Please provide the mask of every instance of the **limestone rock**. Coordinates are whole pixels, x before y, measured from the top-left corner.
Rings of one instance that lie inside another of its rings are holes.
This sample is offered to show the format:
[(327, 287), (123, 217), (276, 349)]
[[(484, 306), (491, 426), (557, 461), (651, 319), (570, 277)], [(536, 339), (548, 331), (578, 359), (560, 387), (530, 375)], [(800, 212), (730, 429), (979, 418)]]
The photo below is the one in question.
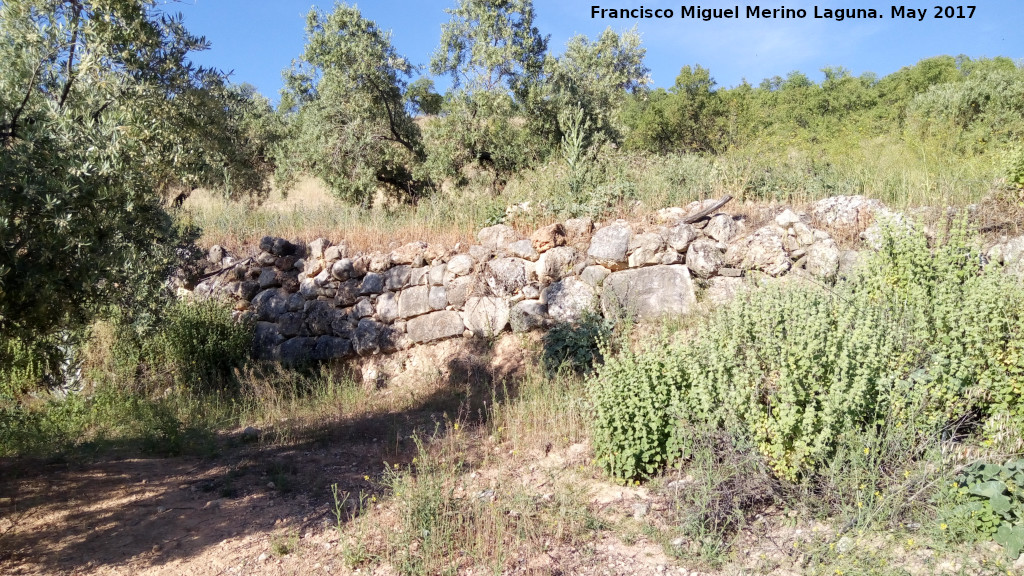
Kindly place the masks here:
[(364, 356), (376, 353), (380, 351), (380, 345), (378, 340), (380, 330), (385, 326), (368, 318), (363, 318), (359, 322), (354, 332), (352, 342), (355, 351), (359, 356)]
[(716, 242), (708, 239), (702, 239), (691, 243), (686, 253), (686, 265), (693, 274), (705, 278), (713, 276), (724, 264), (721, 251), (719, 250)]
[(724, 277), (720, 276), (709, 279), (707, 288), (703, 294), (704, 301), (714, 306), (720, 306), (731, 302), (740, 291), (744, 289), (746, 285), (744, 279), (737, 277)]
[(835, 241), (829, 239), (816, 242), (807, 248), (805, 264), (805, 269), (814, 276), (821, 279), (830, 280), (835, 278), (839, 270), (841, 255), (840, 251)]
[(685, 253), (690, 243), (694, 241), (699, 235), (699, 233), (696, 228), (689, 224), (680, 223), (666, 230), (666, 238), (668, 246), (680, 253)]
[(384, 272), (385, 286), (386, 290), (397, 291), (402, 289), (410, 284), (411, 272), (411, 268), (407, 265), (397, 265)]
[(536, 261), (539, 257), (539, 253), (534, 248), (531, 240), (524, 239), (508, 244), (508, 253), (516, 257), (531, 261)]
[(811, 214), (818, 220), (840, 228), (864, 229), (876, 215), (889, 212), (884, 205), (876, 199), (869, 199), (860, 195), (853, 196), (839, 196), (822, 199), (812, 205)]
[(306, 333), (314, 336), (323, 335), (327, 335), (332, 333), (332, 325), (338, 312), (329, 302), (323, 301), (313, 301), (306, 309), (306, 316), (305, 325)]
[(605, 280), (601, 303), (606, 317), (628, 316), (643, 320), (669, 315), (681, 315), (689, 312), (697, 301), (689, 271), (686, 266), (678, 265), (654, 266), (627, 270), (613, 273)]
[(510, 312), (510, 322), (511, 328), (514, 333), (518, 333), (527, 332), (536, 328), (543, 327), (546, 322), (547, 306), (536, 300), (523, 300), (514, 305)]
[(385, 289), (385, 279), (383, 275), (371, 272), (364, 277), (360, 287), (360, 295), (375, 294), (381, 294)]
[(406, 325), (406, 332), (412, 341), (421, 343), (444, 339), (462, 335), (465, 327), (462, 317), (457, 311), (440, 311), (410, 319)]
[(574, 322), (579, 320), (585, 312), (595, 310), (597, 302), (597, 295), (595, 289), (589, 284), (577, 277), (568, 277), (559, 282), (554, 283), (546, 289), (545, 294), (548, 315), (556, 322)]
[(442, 286), (430, 286), (429, 289), (428, 299), (429, 305), (432, 310), (441, 310), (445, 308), (447, 304), (447, 294), (446, 289)]
[(223, 247), (219, 245), (212, 245), (209, 250), (207, 257), (211, 264), (219, 265), (223, 259), (225, 255), (225, 251)]
[(594, 224), (592, 219), (588, 217), (576, 218), (566, 220), (563, 225), (566, 236), (567, 243), (577, 244), (580, 243), (588, 243), (592, 235)]
[(578, 260), (578, 253), (574, 248), (567, 246), (561, 246), (549, 250), (542, 254), (536, 264), (536, 274), (540, 282), (547, 282), (556, 281), (568, 275), (572, 274), (572, 271)]
[(528, 283), (525, 261), (518, 258), (498, 258), (487, 263), (485, 267), (485, 274), (486, 282), (496, 296), (507, 297), (512, 296)]
[(372, 304), (368, 298), (361, 298), (352, 309), (352, 312), (356, 318), (364, 318), (372, 316), (374, 313), (374, 309)]
[(280, 286), (280, 279), (276, 270), (272, 268), (264, 268), (260, 274), (258, 279), (258, 283), (261, 289)]
[(427, 313), (432, 310), (429, 301), (429, 295), (430, 287), (426, 286), (417, 286), (402, 290), (399, 296), (398, 313), (401, 318), (406, 319)]
[(467, 276), (462, 276), (454, 279), (444, 286), (448, 303), (456, 307), (462, 307), (468, 299), (476, 293), (476, 281), (473, 277)]
[(259, 358), (266, 359), (274, 356), (276, 347), (282, 343), (285, 339), (279, 330), (279, 326), (275, 323), (263, 321), (258, 321), (255, 325), (253, 339), (253, 346), (254, 354)]
[(342, 258), (335, 262), (330, 269), (330, 273), (332, 277), (340, 281), (344, 281), (356, 276), (353, 260), (346, 258)]
[(441, 263), (430, 267), (428, 274), (428, 281), (430, 286), (442, 286), (445, 273), (447, 270), (447, 264)]
[(312, 351), (312, 360), (325, 361), (346, 358), (352, 356), (354, 352), (351, 340), (345, 338), (330, 336), (322, 336), (316, 339), (314, 347)]
[(462, 315), (465, 327), (479, 337), (487, 337), (499, 334), (508, 324), (510, 311), (508, 305), (503, 299), (492, 296), (475, 296), (466, 301)]
[(636, 234), (630, 239), (628, 251), (629, 255), (628, 260), (628, 266), (631, 268), (660, 263), (660, 253), (663, 249), (665, 245), (665, 239), (659, 234), (653, 233)]
[(783, 212), (776, 216), (775, 221), (777, 225), (783, 228), (788, 228), (807, 219), (806, 215), (797, 214), (787, 207)]
[(520, 239), (519, 234), (513, 229), (507, 225), (500, 224), (493, 226), (481, 229), (478, 234), (478, 240), (481, 245), (491, 250), (500, 251), (505, 251), (510, 243), (514, 242)]
[(400, 317), (399, 306), (399, 298), (392, 292), (385, 292), (378, 297), (375, 303), (376, 310), (378, 319), (384, 323), (391, 323)]
[(420, 241), (413, 241), (391, 252), (390, 259), (393, 264), (403, 264), (410, 265), (422, 260), (423, 254), (427, 249), (427, 243)]
[(466, 254), (459, 254), (451, 258), (447, 264), (447, 271), (457, 276), (462, 276), (468, 274), (472, 271), (475, 264), (474, 258)]
[(325, 249), (330, 245), (329, 241), (323, 238), (318, 238), (307, 244), (308, 252), (311, 259), (323, 259)]
[(357, 301), (361, 291), (362, 282), (358, 280), (350, 280), (345, 282), (340, 283), (336, 291), (336, 301), (338, 305), (343, 307), (353, 305)]
[(311, 337), (296, 337), (284, 341), (279, 347), (278, 358), (283, 364), (292, 365), (298, 365), (310, 362), (316, 343), (316, 339)]
[(555, 223), (539, 229), (531, 236), (532, 247), (541, 254), (553, 248), (565, 245), (566, 241), (566, 235), (564, 227), (561, 223)]
[(582, 280), (593, 287), (599, 287), (611, 272), (608, 269), (598, 265), (594, 265), (592, 266), (587, 266), (580, 275)]
[(257, 320), (272, 322), (277, 320), (279, 316), (287, 311), (287, 295), (283, 290), (273, 289), (269, 289), (261, 292), (251, 301), (251, 308), (255, 313)]
[(784, 247), (785, 231), (775, 226), (766, 226), (759, 229), (752, 235), (730, 245), (724, 257), (725, 262), (732, 266), (748, 269), (760, 270), (771, 276), (778, 276), (788, 271), (791, 266), (790, 258)]
[(740, 233), (741, 225), (735, 221), (732, 217), (726, 214), (717, 214), (710, 219), (704, 229), (705, 235), (719, 242), (728, 243)]
[(627, 258), (627, 253), (632, 232), (630, 225), (624, 221), (620, 221), (600, 229), (593, 235), (587, 255), (591, 257), (599, 264), (613, 270), (622, 270), (628, 265)]

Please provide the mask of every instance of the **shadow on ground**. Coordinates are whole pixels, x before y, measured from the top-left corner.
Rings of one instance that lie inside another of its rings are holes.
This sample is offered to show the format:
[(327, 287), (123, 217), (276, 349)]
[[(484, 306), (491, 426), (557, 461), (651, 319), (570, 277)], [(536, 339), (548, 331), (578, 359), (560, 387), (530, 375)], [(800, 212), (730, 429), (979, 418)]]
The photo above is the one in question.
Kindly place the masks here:
[(0, 574), (115, 573), (179, 573), (182, 563), (217, 546), (226, 547), (212, 558), (213, 568), (236, 565), (236, 553), (251, 554), (252, 547), (239, 546), (240, 541), (265, 539), (270, 531), (299, 535), (333, 526), (337, 522), (331, 486), (351, 495), (379, 493), (383, 488), (375, 481), (386, 465), (409, 463), (417, 451), (411, 435), (445, 434), (444, 415), (464, 414), (466, 426), (482, 425), (487, 416), (482, 403), (491, 401), (497, 389), (500, 400), (516, 398), (516, 378), (489, 365), (484, 342), (449, 360), (446, 383), (409, 410), (342, 420), (323, 425), (285, 446), (246, 441), (238, 435), (219, 437), (217, 457), (130, 458), (105, 454), (52, 461), (0, 459)]

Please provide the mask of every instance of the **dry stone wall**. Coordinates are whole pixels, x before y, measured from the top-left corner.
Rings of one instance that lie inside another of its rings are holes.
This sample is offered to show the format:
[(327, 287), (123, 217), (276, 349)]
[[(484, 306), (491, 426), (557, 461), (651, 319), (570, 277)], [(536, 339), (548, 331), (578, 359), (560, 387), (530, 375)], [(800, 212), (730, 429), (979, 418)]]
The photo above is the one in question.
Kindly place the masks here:
[[(264, 237), (255, 256), (239, 261), (217, 246), (210, 249), (209, 263), (222, 271), (194, 287), (197, 295), (231, 297), (239, 314), (251, 315), (256, 321), (254, 348), (258, 356), (290, 363), (339, 359), (393, 352), (419, 344), (451, 338), (495, 335), (503, 331), (523, 332), (577, 320), (588, 310), (611, 316), (631, 316), (640, 321), (688, 313), (697, 303), (696, 281), (706, 299), (718, 303), (733, 297), (751, 271), (771, 277), (800, 273), (831, 281), (857, 261), (857, 251), (842, 251), (827, 231), (811, 228), (812, 217), (834, 229), (862, 229), (876, 214), (888, 212), (879, 202), (854, 196), (829, 198), (816, 203), (808, 214), (784, 209), (770, 224), (750, 230), (742, 217), (719, 212), (692, 224), (684, 221), (711, 205), (713, 201), (660, 210), (644, 223), (614, 221), (595, 227), (590, 218), (573, 219), (541, 228), (526, 239), (504, 224), (479, 231), (478, 244), (446, 250), (415, 241), (390, 252), (354, 253), (344, 244), (318, 239), (303, 247), (280, 238)], [(999, 261), (1024, 261), (1024, 238), (993, 247)]]

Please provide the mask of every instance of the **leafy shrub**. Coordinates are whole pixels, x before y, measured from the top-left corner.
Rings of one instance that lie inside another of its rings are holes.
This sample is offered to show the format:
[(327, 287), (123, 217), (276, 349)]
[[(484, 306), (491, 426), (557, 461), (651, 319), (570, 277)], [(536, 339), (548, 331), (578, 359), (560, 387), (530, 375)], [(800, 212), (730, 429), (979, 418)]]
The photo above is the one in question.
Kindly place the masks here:
[(676, 421), (674, 409), (681, 403), (679, 397), (688, 378), (682, 371), (686, 369), (674, 354), (678, 351), (660, 343), (639, 353), (628, 350), (609, 358), (590, 382), (588, 392), (595, 411), (593, 430), (593, 440), (598, 463), (616, 478), (625, 479), (648, 478), (673, 460), (679, 453), (673, 434)]
[(607, 343), (613, 332), (614, 323), (593, 312), (586, 312), (578, 322), (557, 324), (543, 336), (543, 364), (546, 371), (550, 374), (555, 372), (564, 365), (578, 373), (589, 373), (602, 359), (601, 345)]
[(720, 429), (759, 448), (778, 477), (793, 480), (819, 471), (833, 457), (839, 438), (905, 426), (924, 436), (996, 413), (1020, 413), (1024, 379), (1024, 290), (993, 267), (981, 272), (978, 255), (962, 223), (952, 227), (944, 241), (932, 250), (922, 232), (891, 228), (881, 249), (855, 279), (828, 292), (813, 284), (768, 287), (741, 297), (718, 313), (691, 341), (622, 355), (607, 362), (590, 382), (596, 412), (595, 449), (599, 461), (615, 476), (628, 479), (648, 476), (689, 449), (687, 436), (673, 431), (682, 428)]
[(953, 505), (946, 518), (946, 523), (957, 536), (967, 540), (982, 539), (993, 539), (1004, 547), (1009, 558), (1016, 559), (1024, 548), (1024, 467), (1024, 459), (1015, 459), (1000, 465), (992, 463), (977, 462), (963, 469), (956, 477), (955, 481), (946, 492), (946, 497)]
[(162, 351), (179, 385), (199, 390), (210, 389), (230, 381), (233, 369), (242, 366), (249, 356), (252, 342), (252, 326), (233, 319), (229, 308), (223, 303), (211, 299), (191, 302), (183, 301), (173, 304), (167, 314), (166, 323), (161, 335)]

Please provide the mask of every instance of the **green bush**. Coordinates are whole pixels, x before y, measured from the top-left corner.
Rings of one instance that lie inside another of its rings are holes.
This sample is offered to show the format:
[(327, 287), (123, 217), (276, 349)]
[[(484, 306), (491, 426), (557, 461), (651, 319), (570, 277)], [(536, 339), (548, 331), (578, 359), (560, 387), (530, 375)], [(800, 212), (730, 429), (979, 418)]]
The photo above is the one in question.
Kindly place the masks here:
[[(169, 368), (173, 372), (177, 384), (196, 390), (209, 390), (222, 387), (233, 380), (232, 369), (242, 366), (249, 357), (252, 343), (252, 324), (235, 321), (227, 304), (212, 300), (180, 301), (173, 304), (167, 313), (165, 324), (159, 338), (159, 347)], [(158, 363), (162, 360), (158, 358), (152, 361)]]
[(887, 427), (910, 427), (917, 435), (929, 437), (967, 421), (1000, 413), (1020, 414), (1024, 369), (1024, 289), (994, 267), (979, 271), (979, 256), (962, 224), (954, 226), (933, 250), (922, 232), (890, 228), (882, 247), (854, 279), (829, 291), (815, 284), (790, 284), (756, 290), (717, 312), (691, 340), (612, 358), (590, 383), (596, 413), (595, 448), (599, 461), (615, 476), (627, 479), (646, 477), (688, 450), (687, 436), (673, 433), (679, 426), (723, 430), (739, 440), (756, 446), (778, 476), (792, 481), (821, 470), (835, 454), (839, 438), (872, 432), (885, 435)]

